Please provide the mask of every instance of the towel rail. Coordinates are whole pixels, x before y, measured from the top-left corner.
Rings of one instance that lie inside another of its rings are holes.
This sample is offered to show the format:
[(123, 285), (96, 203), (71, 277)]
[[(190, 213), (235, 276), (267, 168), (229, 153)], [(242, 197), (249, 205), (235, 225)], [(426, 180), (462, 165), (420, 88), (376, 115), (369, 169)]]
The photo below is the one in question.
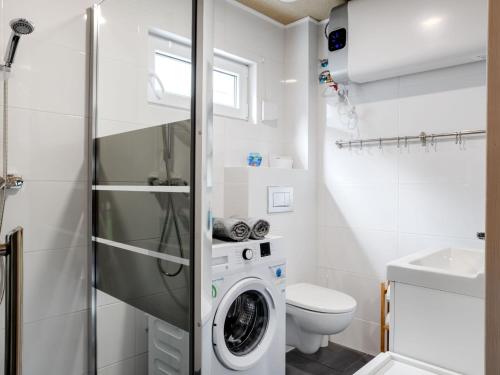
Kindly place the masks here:
[(359, 139), (355, 139), (347, 141), (343, 140), (338, 140), (334, 143), (340, 148), (347, 146), (350, 148), (358, 144), (361, 148), (365, 145), (378, 144), (381, 149), (383, 143), (396, 143), (399, 149), (402, 143), (406, 148), (409, 142), (413, 142), (417, 141), (421, 143), (422, 146), (426, 146), (429, 140), (432, 146), (438, 138), (455, 138), (455, 144), (463, 144), (463, 136), (480, 135), (486, 134), (486, 130), (464, 130), (462, 131), (438, 133), (430, 133), (422, 132), (418, 135), (408, 136), (386, 137)]

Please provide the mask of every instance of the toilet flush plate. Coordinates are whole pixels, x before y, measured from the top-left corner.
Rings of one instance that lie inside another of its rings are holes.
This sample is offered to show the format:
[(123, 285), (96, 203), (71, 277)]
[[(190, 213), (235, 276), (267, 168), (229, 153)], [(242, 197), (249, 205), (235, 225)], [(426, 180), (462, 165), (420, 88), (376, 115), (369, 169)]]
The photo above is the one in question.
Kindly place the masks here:
[(461, 374), (422, 362), (390, 352), (386, 352), (378, 355), (366, 365), (353, 375), (435, 375), (461, 375)]
[(293, 191), (293, 187), (287, 186), (268, 186), (268, 213), (276, 213), (289, 212), (293, 211), (294, 199)]

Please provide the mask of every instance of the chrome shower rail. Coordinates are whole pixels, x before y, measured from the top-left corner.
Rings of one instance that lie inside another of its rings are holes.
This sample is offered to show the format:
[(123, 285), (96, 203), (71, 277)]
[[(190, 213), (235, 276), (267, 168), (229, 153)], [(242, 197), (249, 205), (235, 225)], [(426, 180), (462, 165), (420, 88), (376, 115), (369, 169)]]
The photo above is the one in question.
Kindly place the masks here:
[(378, 138), (356, 139), (347, 141), (341, 140), (336, 141), (335, 143), (339, 148), (343, 148), (346, 146), (350, 148), (357, 145), (361, 148), (365, 145), (369, 145), (378, 144), (380, 149), (384, 143), (396, 143), (398, 148), (402, 146), (407, 147), (409, 143), (417, 141), (421, 143), (422, 146), (426, 146), (429, 140), (431, 145), (433, 145), (437, 139), (444, 138), (455, 138), (455, 144), (463, 144), (463, 136), (480, 135), (486, 134), (486, 130), (463, 130), (465, 131), (438, 133), (429, 133), (422, 132), (418, 135), (412, 136), (384, 137)]

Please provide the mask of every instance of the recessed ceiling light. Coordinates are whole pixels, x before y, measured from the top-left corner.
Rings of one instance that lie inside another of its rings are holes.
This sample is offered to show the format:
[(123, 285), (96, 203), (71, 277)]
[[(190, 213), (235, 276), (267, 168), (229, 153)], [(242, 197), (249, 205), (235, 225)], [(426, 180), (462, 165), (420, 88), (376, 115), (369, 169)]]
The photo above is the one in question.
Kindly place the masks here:
[(280, 0), (281, 2), (286, 3), (291, 3), (297, 1), (295, 0)]
[(421, 24), (424, 28), (429, 29), (435, 27), (441, 23), (442, 23), (443, 19), (442, 17), (430, 17), (421, 22)]

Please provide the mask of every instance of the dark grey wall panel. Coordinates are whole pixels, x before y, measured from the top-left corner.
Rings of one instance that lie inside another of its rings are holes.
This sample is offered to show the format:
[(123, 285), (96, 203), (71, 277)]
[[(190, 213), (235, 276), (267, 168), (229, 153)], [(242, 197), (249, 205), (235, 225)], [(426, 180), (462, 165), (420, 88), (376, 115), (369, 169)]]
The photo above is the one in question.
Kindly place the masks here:
[[(95, 140), (96, 164), (96, 185), (149, 185), (151, 180), (158, 178), (161, 185), (189, 185), (190, 173), (190, 120), (181, 121), (102, 137)], [(168, 163), (170, 176), (167, 176), (167, 165)]]
[[(161, 274), (159, 264), (160, 260), (153, 257), (101, 244), (95, 242), (96, 250), (96, 288), (145, 312), (189, 332), (190, 328), (189, 321), (189, 267), (183, 265), (181, 271), (176, 277), (168, 277)], [(161, 261), (164, 269), (174, 272), (179, 269), (180, 265)]]
[(190, 200), (189, 194), (185, 193), (109, 191), (108, 191), (94, 191), (95, 213), (96, 211), (94, 236), (147, 249), (185, 258), (189, 258)]

